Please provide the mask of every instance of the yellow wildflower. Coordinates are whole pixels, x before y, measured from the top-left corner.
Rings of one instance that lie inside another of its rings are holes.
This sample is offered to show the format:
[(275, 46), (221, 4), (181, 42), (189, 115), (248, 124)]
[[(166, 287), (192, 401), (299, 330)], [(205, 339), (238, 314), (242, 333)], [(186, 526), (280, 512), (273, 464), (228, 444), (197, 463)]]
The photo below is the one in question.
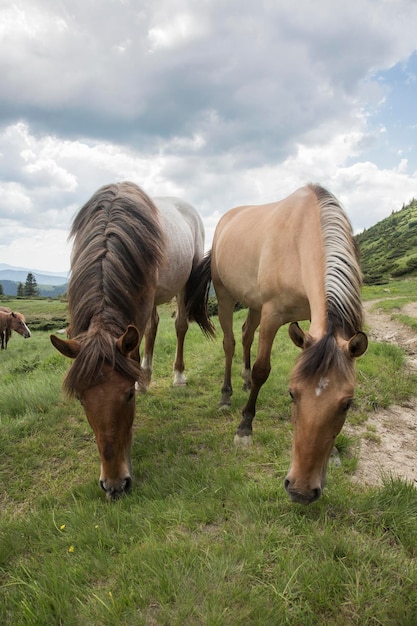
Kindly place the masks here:
[(70, 546), (68, 550), (69, 553), (74, 553), (75, 548), (73, 547), (75, 546)]
[(60, 526), (60, 530), (64, 530), (66, 526), (67, 525), (63, 524)]

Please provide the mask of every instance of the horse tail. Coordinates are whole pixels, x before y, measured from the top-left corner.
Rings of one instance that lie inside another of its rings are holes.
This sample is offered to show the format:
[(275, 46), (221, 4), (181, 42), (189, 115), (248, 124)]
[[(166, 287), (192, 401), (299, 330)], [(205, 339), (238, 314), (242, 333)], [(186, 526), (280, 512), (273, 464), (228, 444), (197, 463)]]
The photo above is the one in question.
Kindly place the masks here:
[(197, 265), (193, 267), (185, 288), (185, 306), (188, 320), (197, 322), (204, 334), (213, 337), (215, 334), (215, 328), (208, 315), (208, 303), (211, 281), (211, 251), (209, 251)]

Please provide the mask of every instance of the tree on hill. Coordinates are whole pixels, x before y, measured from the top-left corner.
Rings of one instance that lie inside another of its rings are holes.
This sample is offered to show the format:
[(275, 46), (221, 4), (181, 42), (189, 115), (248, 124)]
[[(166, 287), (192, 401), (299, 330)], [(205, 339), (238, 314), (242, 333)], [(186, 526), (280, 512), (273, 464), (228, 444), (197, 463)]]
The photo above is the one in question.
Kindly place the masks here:
[(25, 284), (23, 288), (23, 293), (24, 297), (28, 298), (35, 297), (39, 297), (40, 294), (36, 279), (32, 273), (28, 273)]
[(417, 274), (417, 200), (413, 198), (410, 203), (398, 211), (393, 211), (391, 215), (355, 236), (360, 250), (361, 265), (365, 284), (382, 284), (387, 282), (392, 278), (408, 276)]
[(3, 286), (0, 282), (0, 296), (4, 295)]

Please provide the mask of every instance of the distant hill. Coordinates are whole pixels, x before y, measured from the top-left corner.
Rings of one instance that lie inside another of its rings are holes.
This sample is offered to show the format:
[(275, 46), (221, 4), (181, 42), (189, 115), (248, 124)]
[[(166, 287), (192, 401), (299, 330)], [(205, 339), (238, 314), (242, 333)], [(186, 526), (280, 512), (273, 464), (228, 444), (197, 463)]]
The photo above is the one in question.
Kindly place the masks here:
[(14, 267), (0, 263), (0, 283), (3, 287), (3, 294), (11, 296), (16, 296), (17, 292), (17, 288), (19, 283), (25, 284), (28, 273), (32, 273), (36, 280), (41, 296), (55, 298), (65, 293), (67, 289), (67, 281), (68, 277), (66, 273), (56, 273), (52, 272), (48, 273), (35, 270)]
[(409, 275), (417, 275), (417, 200), (413, 199), (408, 205), (359, 234), (355, 237), (360, 249), (361, 264), (365, 284), (381, 284), (387, 282), (391, 278), (405, 277)]

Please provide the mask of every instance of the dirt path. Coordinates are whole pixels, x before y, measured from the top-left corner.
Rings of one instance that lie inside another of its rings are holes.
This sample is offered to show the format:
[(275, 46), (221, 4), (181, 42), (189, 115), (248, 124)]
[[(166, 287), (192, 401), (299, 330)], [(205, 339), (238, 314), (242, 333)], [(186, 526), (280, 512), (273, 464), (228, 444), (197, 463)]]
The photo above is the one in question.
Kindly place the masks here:
[[(353, 477), (355, 481), (368, 485), (376, 485), (381, 484), (383, 475), (397, 477), (413, 482), (417, 487), (417, 398), (413, 398), (401, 406), (395, 405), (386, 409), (381, 409), (370, 415), (366, 423), (357, 428), (346, 423), (345, 431), (351, 436), (360, 437), (360, 449), (358, 467)], [(380, 311), (370, 311), (376, 301), (365, 303), (366, 322), (369, 329), (369, 336), (372, 340), (397, 344), (404, 348), (408, 356), (408, 367), (413, 371), (417, 371), (417, 334), (407, 327)], [(417, 317), (417, 302), (403, 306), (401, 312), (412, 317)]]

